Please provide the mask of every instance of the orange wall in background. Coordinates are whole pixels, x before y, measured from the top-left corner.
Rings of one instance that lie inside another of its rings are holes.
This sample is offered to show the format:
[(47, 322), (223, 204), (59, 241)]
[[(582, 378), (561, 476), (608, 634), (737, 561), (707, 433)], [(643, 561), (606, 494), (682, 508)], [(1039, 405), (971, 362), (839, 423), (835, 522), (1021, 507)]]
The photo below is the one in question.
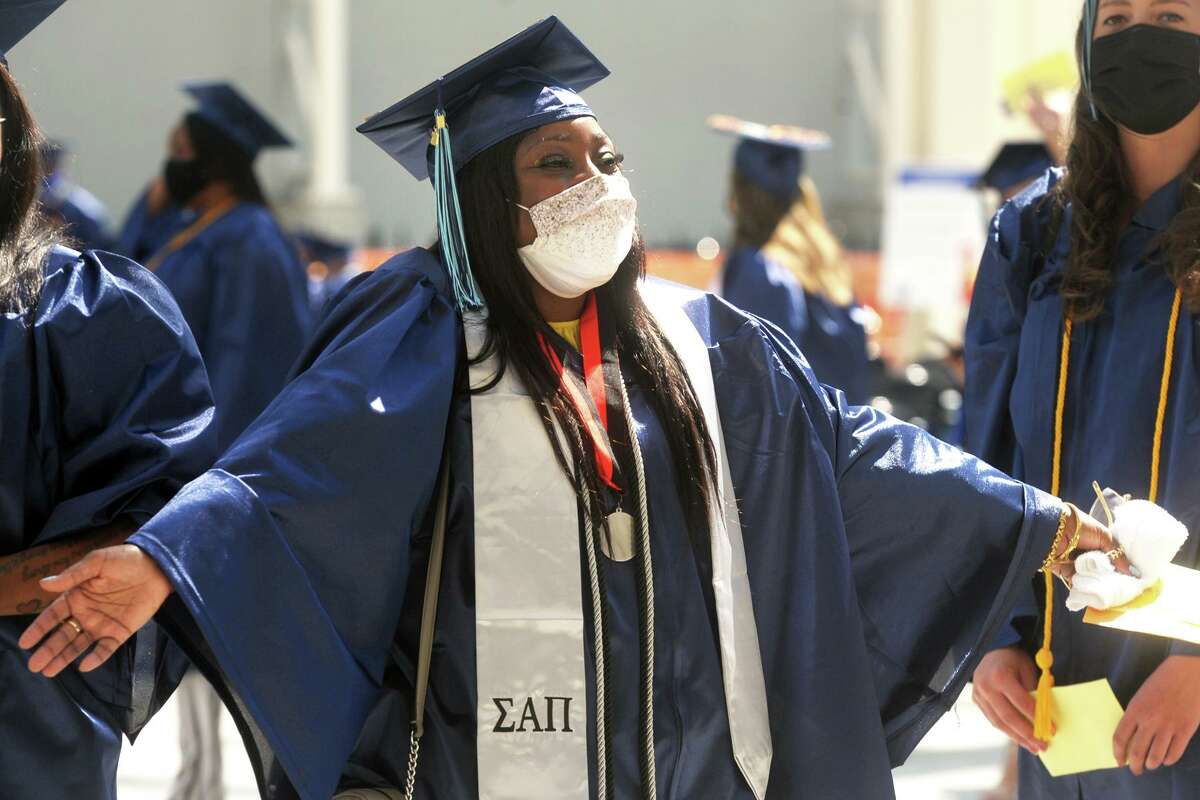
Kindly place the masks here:
[[(886, 360), (892, 353), (892, 345), (900, 334), (904, 320), (903, 313), (886, 309), (878, 301), (880, 258), (878, 251), (850, 251), (845, 254), (852, 270), (855, 295), (859, 302), (876, 310), (881, 315), (881, 328), (876, 339)], [(722, 259), (704, 260), (691, 250), (650, 250), (647, 257), (648, 270), (652, 275), (707, 291), (713, 288)], [(393, 255), (395, 251), (386, 249), (363, 250), (358, 253), (359, 261), (371, 269), (381, 264)]]

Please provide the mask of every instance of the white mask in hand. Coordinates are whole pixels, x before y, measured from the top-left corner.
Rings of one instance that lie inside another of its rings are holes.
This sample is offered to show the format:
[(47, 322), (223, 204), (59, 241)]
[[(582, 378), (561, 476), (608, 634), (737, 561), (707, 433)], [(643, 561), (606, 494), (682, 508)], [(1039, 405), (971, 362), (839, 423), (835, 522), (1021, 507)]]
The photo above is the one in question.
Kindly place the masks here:
[[(1075, 561), (1076, 572), (1067, 602), (1068, 610), (1076, 611), (1089, 607), (1101, 610), (1128, 603), (1154, 584), (1188, 538), (1188, 532), (1185, 526), (1164, 509), (1145, 500), (1126, 500), (1110, 490), (1105, 493), (1106, 502), (1114, 517), (1110, 531), (1128, 559), (1136, 577), (1119, 573), (1105, 554), (1094, 552), (1083, 553)], [(1094, 514), (1102, 514), (1104, 510), (1098, 500), (1093, 509)]]
[(576, 298), (606, 283), (612, 278), (632, 247), (636, 224), (636, 203), (626, 178), (619, 173), (612, 175), (602, 174), (581, 182), (528, 208), (516, 204), (530, 214), (537, 236), (533, 243), (518, 250), (520, 258), (535, 280), (550, 293), (562, 298)]

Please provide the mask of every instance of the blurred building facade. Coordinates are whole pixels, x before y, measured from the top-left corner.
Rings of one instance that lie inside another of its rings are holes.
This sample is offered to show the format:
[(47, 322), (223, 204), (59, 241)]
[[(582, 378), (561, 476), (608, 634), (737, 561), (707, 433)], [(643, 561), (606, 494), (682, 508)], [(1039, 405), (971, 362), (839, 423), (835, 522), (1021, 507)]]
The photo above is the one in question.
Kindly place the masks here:
[(434, 228), (428, 192), (351, 129), (356, 121), (398, 99), (510, 33), (551, 12), (560, 15), (615, 72), (587, 95), (628, 159), (647, 237), (654, 247), (691, 247), (702, 237), (728, 238), (724, 194), (732, 143), (707, 131), (704, 119), (712, 111), (821, 128), (835, 136), (835, 148), (810, 160), (834, 228), (853, 248), (877, 247), (884, 187), (896, 166), (921, 161), (979, 165), (998, 142), (1020, 131), (1022, 122), (1004, 117), (996, 97), (1003, 74), (1069, 41), (1077, 11), (1074, 2), (1031, 0), (768, 0), (740, 4), (724, 0), (612, 0), (603, 4), (510, 0), (432, 4), (391, 0), (165, 0), (109, 0), (69, 3), (14, 51), (14, 69), (47, 133), (70, 141), (76, 153), (71, 173), (120, 216), (162, 161), (166, 132), (188, 105), (176, 86), (184, 79), (225, 77), (237, 82), (301, 142), (297, 151), (264, 155), (259, 173), (284, 217), (318, 223), (330, 234), (349, 235), (387, 246), (429, 242)]

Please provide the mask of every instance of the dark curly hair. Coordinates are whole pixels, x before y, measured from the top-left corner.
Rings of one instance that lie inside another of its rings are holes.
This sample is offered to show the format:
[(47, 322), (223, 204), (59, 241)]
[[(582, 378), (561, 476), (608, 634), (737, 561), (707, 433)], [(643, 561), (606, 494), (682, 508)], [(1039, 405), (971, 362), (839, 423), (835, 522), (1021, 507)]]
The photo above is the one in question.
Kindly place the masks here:
[(0, 113), (4, 118), (0, 131), (0, 267), (0, 313), (23, 313), (36, 306), (42, 286), (44, 261), (50, 249), (61, 236), (61, 231), (41, 213), (39, 203), (43, 174), (41, 158), (44, 140), (35, 120), (18, 86), (6, 67), (0, 66)]
[[(1081, 322), (1093, 319), (1102, 313), (1113, 282), (1113, 270), (1122, 215), (1131, 211), (1132, 195), (1115, 123), (1103, 114), (1093, 119), (1087, 92), (1079, 92), (1073, 109), (1072, 134), (1064, 176), (1056, 191), (1056, 217), (1062, 220), (1065, 209), (1070, 206), (1070, 247), (1061, 292), (1070, 318)], [(1189, 164), (1188, 178), (1182, 182), (1178, 212), (1166, 230), (1152, 245), (1152, 250), (1162, 255), (1167, 276), (1182, 289), (1186, 305), (1193, 313), (1200, 312), (1200, 155)], [(1082, 71), (1084, 46), (1092, 33), (1081, 19), (1076, 38), (1077, 59)]]

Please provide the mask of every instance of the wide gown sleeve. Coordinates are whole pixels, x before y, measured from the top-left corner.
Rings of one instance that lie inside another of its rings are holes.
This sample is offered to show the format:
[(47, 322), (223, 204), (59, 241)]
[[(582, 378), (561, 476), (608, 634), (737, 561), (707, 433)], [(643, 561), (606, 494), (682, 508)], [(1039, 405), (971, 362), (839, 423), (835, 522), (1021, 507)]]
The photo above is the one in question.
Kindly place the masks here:
[[(1061, 513), (1061, 503), (916, 428), (872, 408), (849, 405), (841, 392), (820, 385), (793, 345), (763, 324), (762, 334), (773, 342), (776, 375), (785, 374), (803, 400), (800, 404), (828, 454), (840, 502), (850, 562), (867, 647), (870, 652), (880, 714), (892, 763), (901, 764), (936, 720), (951, 707), (980, 658), (1028, 590), (1029, 583), (1050, 548)], [(785, 391), (777, 377), (772, 394), (779, 398)]]
[[(1021, 476), (1021, 456), (1009, 411), (1030, 287), (1037, 275), (1040, 248), (1044, 247), (1038, 204), (1055, 185), (1058, 173), (1051, 171), (1001, 208), (994, 217), (976, 281), (964, 341), (966, 382), (963, 407), (965, 450), (1011, 474)], [(1040, 612), (1031, 586), (1014, 608), (1011, 621), (1000, 630), (991, 647), (1004, 647), (1020, 643), (1033, 629), (1031, 622)]]
[(212, 469), (187, 487), (132, 540), (154, 558), (168, 576), (187, 613), (172, 623), (172, 633), (187, 639), (229, 701), (254, 728), (255, 764), (262, 787), (277, 780), (277, 764), (302, 798), (329, 798), (378, 690), (405, 594), (411, 537), (428, 519), (454, 385), (460, 335), (455, 309), (424, 273), (384, 266), (346, 291), (326, 316), (294, 379)]
[(51, 513), (34, 543), (106, 524), (122, 514), (144, 522), (162, 507), (182, 485), (208, 468), (216, 457), (212, 399), (204, 367), (191, 334), (169, 293), (149, 272), (119, 256), (89, 252), (49, 273), (33, 328), (36, 374), (38, 440), (42, 442), (44, 485), (55, 487)]

